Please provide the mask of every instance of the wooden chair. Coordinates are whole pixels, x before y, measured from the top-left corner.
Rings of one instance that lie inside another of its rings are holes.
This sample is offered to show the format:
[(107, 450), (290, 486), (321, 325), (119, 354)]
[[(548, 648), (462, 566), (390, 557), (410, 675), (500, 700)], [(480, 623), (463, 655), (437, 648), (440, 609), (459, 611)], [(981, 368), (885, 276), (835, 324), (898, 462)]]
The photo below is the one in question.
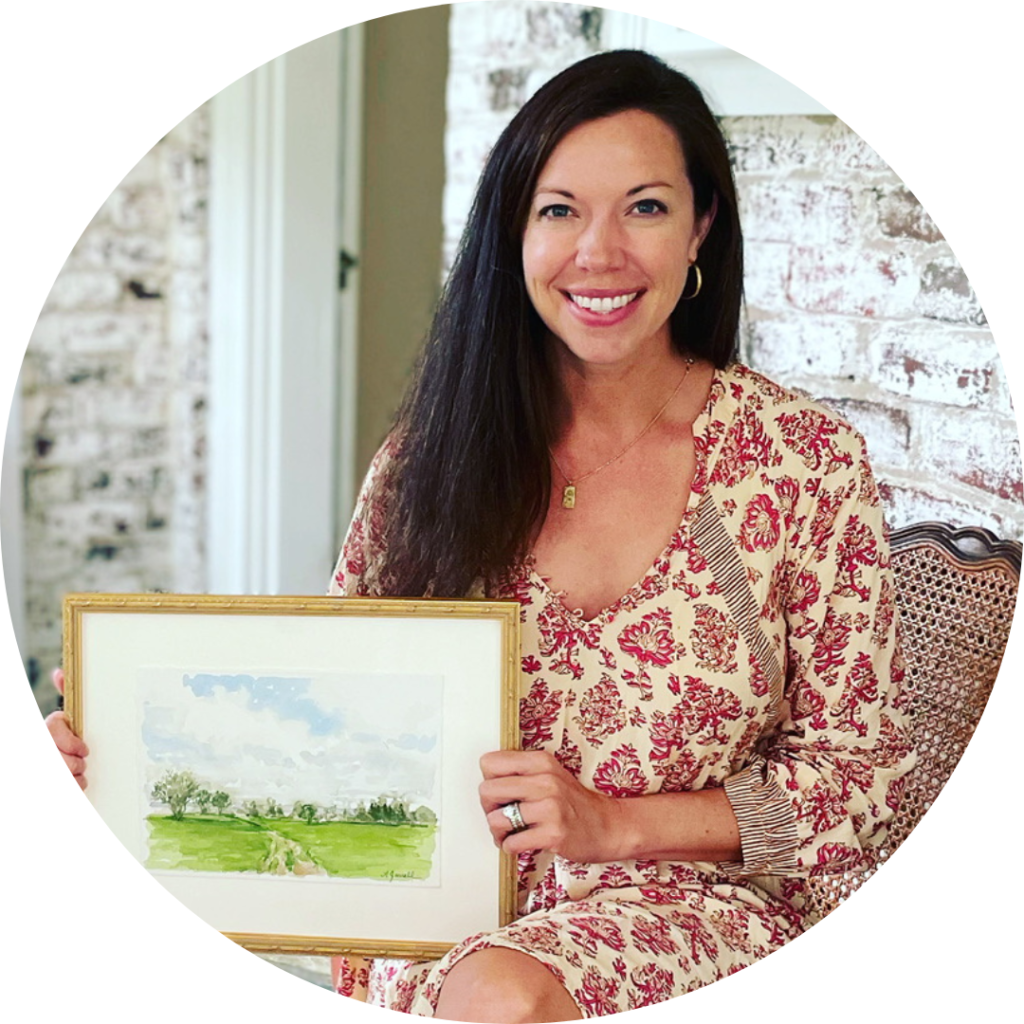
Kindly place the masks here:
[[(891, 537), (892, 559), (896, 580), (897, 603), (902, 630), (911, 726), (919, 761), (910, 776), (898, 814), (879, 856), (879, 865), (895, 851), (933, 803), (958, 762), (974, 732), (994, 684), (1008, 638), (1021, 571), (1022, 543), (999, 540), (982, 528), (954, 529), (942, 523), (924, 522), (895, 531)], [(809, 909), (818, 919), (827, 915), (877, 870), (877, 865), (867, 870), (819, 877), (810, 880)]]

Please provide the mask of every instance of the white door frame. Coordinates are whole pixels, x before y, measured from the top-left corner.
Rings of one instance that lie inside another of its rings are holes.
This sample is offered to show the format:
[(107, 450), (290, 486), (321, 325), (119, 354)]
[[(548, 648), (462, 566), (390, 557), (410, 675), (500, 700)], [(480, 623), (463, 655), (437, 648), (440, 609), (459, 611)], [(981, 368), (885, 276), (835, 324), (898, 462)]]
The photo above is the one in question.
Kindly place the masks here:
[[(355, 313), (347, 299), (339, 312), (338, 259), (341, 212), (360, 153), (351, 147), (358, 139), (341, 112), (362, 105), (350, 59), (361, 51), (361, 32), (351, 29), (315, 40), (264, 65), (223, 91), (212, 101), (210, 219), (210, 381), (207, 532), (208, 590), (217, 593), (323, 593), (336, 552), (339, 506), (350, 507), (354, 440), (350, 405), (354, 397)], [(343, 180), (341, 155), (349, 172)]]

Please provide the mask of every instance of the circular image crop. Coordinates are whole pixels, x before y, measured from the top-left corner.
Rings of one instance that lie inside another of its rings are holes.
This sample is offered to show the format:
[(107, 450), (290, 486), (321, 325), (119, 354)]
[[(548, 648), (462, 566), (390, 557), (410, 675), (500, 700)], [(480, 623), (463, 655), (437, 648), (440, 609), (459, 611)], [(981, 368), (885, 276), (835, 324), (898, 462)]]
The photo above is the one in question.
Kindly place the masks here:
[[(573, 1019), (649, 1008), (713, 985), (750, 1008), (816, 970), (870, 977), (880, 935), (916, 934), (905, 858), (946, 865), (920, 874), (934, 895), (973, 860), (964, 848), (899, 849), (947, 785), (988, 704), (1008, 639), (1020, 573), (1024, 488), (1011, 392), (986, 310), (941, 227), (878, 151), (809, 94), (746, 56), (676, 26), (590, 5), (495, 0), (420, 8), (322, 34), (237, 79), (175, 125), (126, 173), (82, 231), (39, 310), (13, 392), (0, 492), (5, 583), (28, 690), (15, 729), (29, 736), (37, 710), (49, 729), (25, 754), (55, 804), (40, 826), (43, 864), (70, 872), (66, 902), (29, 900), (23, 925), (107, 950), (71, 970), (90, 1007), (127, 971), (124, 994), (150, 1000), (170, 968), (187, 976), (179, 996), (232, 1004), (352, 1010), (336, 993), (402, 1012), (460, 1019)], [(412, 657), (400, 632), (382, 633), (381, 598), (518, 601), (521, 649), (514, 655), (518, 740), (503, 742), (498, 695), (467, 724), (457, 655)], [(255, 621), (220, 633), (207, 604), (153, 595), (322, 595), (379, 602), (337, 657), (308, 617), (275, 635)], [(87, 608), (92, 594), (151, 595), (145, 612), (89, 632), (65, 607)], [(977, 843), (964, 796), (933, 827)], [(987, 755), (972, 777), (981, 808), (998, 797)], [(773, 969), (731, 978), (820, 925)], [(929, 969), (922, 952), (900, 977), (913, 989)], [(102, 814), (112, 836), (67, 780), (68, 766)], [(887, 975), (880, 990), (910, 1006)]]

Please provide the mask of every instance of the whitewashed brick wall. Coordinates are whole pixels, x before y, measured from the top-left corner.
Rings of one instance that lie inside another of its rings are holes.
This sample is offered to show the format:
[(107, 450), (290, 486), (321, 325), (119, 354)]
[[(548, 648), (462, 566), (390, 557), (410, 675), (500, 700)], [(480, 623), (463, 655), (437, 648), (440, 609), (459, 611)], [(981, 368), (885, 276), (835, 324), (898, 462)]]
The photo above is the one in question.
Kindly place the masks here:
[(203, 107), (180, 124), (140, 161), (103, 205), (71, 253), (46, 302), (26, 353), (22, 377), (22, 425), (25, 495), (26, 653), (39, 704), (46, 711), (56, 700), (47, 676), (61, 658), (61, 598), (68, 590), (201, 590), (204, 584), (203, 511), (206, 380), (207, 113)]
[(519, 107), (540, 85), (571, 64), (599, 50), (601, 15), (599, 8), (524, 0), (488, 2), (452, 4), (449, 26), (449, 73), (447, 91), (448, 124), (445, 147), (447, 173), (444, 200), (445, 268), (450, 266), (484, 161), (494, 141)]
[[(742, 359), (780, 381), (827, 401), (864, 433), (894, 528), (927, 518), (987, 527), (1006, 537), (1024, 534), (1024, 508), (1018, 440), (1009, 391), (983, 311), (948, 245), (927, 213), (873, 149), (835, 117), (728, 117), (722, 121), (735, 164), (746, 240), (746, 313), (741, 344)], [(448, 173), (445, 200), (446, 265), (450, 264), (486, 153), (515, 110), (537, 87), (570, 63), (601, 49), (602, 10), (595, 7), (516, 0), (453, 5), (450, 26)]]
[(1008, 388), (985, 316), (968, 281), (936, 225), (891, 169), (868, 145), (834, 117), (725, 118), (740, 193), (748, 262), (743, 353), (745, 360), (782, 381), (828, 401), (865, 434), (894, 527), (928, 518), (986, 526), (1005, 536), (1020, 536), (1024, 522), (1017, 432)]
[[(747, 313), (742, 342), (745, 361), (832, 403), (865, 433), (895, 527), (927, 517), (987, 526), (1007, 537), (1024, 533), (1020, 460), (1009, 392), (982, 309), (938, 228), (876, 153), (834, 117), (726, 118), (738, 179), (748, 243)], [(201, 590), (204, 585), (203, 518), (206, 379), (207, 112), (202, 108), (175, 129), (125, 178), (88, 227), (51, 292), (25, 358), (23, 405), (28, 656), (44, 711), (54, 702), (46, 675), (60, 659), (60, 599), (66, 590)], [(483, 161), (494, 140), (520, 104), (544, 81), (569, 64), (601, 49), (601, 8), (517, 0), (452, 5), (444, 212), (446, 264), (453, 254)]]

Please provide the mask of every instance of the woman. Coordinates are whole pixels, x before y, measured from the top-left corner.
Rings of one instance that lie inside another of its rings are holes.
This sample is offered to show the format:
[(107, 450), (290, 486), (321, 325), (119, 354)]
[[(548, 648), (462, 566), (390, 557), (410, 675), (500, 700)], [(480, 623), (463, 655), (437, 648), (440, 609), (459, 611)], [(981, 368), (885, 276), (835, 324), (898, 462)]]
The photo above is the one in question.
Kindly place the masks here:
[[(521, 918), (499, 931), (467, 939), (437, 964), (376, 963), (371, 1000), (414, 1013), (471, 1021), (558, 1021), (611, 1013), (669, 998), (737, 971), (800, 933), (810, 922), (802, 903), (807, 876), (868, 865), (884, 836), (912, 759), (900, 715), (892, 581), (877, 494), (859, 435), (832, 414), (733, 362), (742, 290), (742, 242), (727, 151), (717, 124), (693, 83), (644, 53), (618, 51), (582, 60), (544, 86), (513, 119), (491, 154), (413, 386), (363, 488), (331, 589), (337, 594), (506, 598), (522, 606), (521, 751), (492, 752), (482, 759), (481, 804), (494, 840), (519, 858)], [(57, 723), (54, 733), (74, 771), (83, 755)]]
[(802, 896), (807, 876), (868, 865), (895, 809), (912, 756), (900, 718), (892, 584), (879, 504), (860, 436), (830, 413), (733, 362), (742, 289), (742, 243), (728, 155), (719, 128), (694, 84), (646, 54), (617, 51), (583, 60), (548, 83), (518, 113), (492, 151), (415, 381), (364, 488), (336, 573), (335, 593), (507, 597), (523, 605), (522, 751), (491, 753), (482, 759), (481, 803), (496, 842), (519, 857), (522, 918), (502, 930), (467, 940), (437, 964), (377, 968), (370, 997), (393, 1007), (459, 1021), (563, 1020), (624, 1010), (676, 995), (740, 969), (804, 930)]

